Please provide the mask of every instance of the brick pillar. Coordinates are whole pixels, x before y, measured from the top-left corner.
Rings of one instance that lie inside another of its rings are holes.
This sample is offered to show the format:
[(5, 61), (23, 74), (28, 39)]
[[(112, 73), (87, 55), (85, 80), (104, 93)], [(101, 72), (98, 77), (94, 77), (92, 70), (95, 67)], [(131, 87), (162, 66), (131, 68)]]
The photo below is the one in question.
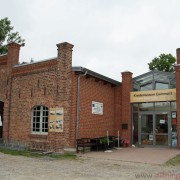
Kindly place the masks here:
[(124, 72), (122, 72), (122, 125), (125, 128), (126, 128), (125, 126), (127, 126), (127, 129), (124, 130), (122, 126), (121, 129), (121, 137), (126, 139), (130, 141), (131, 141), (131, 112), (130, 97), (130, 93), (132, 90), (132, 73), (128, 71)]
[(65, 42), (63, 43), (57, 44), (58, 50), (58, 80), (60, 84), (59, 89), (59, 99), (57, 99), (61, 102), (63, 101), (65, 102), (70, 99), (69, 98), (71, 88), (71, 84), (72, 78), (71, 80), (72, 64), (72, 57), (73, 45), (69, 43)]
[(3, 139), (5, 140), (9, 140), (10, 135), (10, 131), (11, 115), (11, 102), (12, 84), (12, 79), (11, 75), (12, 71), (12, 66), (18, 64), (19, 64), (19, 54), (21, 45), (18, 44), (14, 42), (12, 42), (8, 44), (7, 61), (7, 69), (6, 73), (7, 77), (6, 97), (4, 104), (4, 111), (3, 128)]
[(176, 85), (176, 95), (177, 111), (177, 124), (178, 140), (178, 148), (180, 148), (180, 49), (179, 47), (176, 51), (177, 57), (177, 65), (175, 67)]
[(180, 48), (177, 48), (176, 50), (176, 54), (177, 58), (176, 57), (177, 64), (180, 64)]
[(73, 45), (69, 43), (65, 42), (63, 43), (57, 44), (58, 52), (57, 59), (58, 63), (57, 68), (57, 82), (58, 92), (57, 97), (55, 101), (55, 106), (58, 107), (63, 107), (64, 109), (64, 113), (63, 132), (61, 132), (49, 133), (49, 137), (48, 137), (51, 142), (53, 142), (54, 148), (57, 151), (65, 147), (69, 147), (70, 135), (70, 122), (71, 108), (70, 110), (71, 104), (71, 100), (72, 80), (72, 57)]
[(18, 44), (14, 42), (12, 42), (8, 44), (8, 59), (7, 63), (8, 67), (11, 67), (13, 65), (19, 64), (19, 54), (21, 45)]

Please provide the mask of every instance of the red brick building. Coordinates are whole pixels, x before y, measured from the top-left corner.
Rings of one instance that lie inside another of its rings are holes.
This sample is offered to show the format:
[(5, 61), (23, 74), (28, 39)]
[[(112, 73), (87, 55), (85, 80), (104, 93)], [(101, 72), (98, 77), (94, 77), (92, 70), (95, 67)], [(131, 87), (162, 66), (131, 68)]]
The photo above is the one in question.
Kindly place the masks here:
[[(132, 100), (130, 95), (134, 90), (134, 83), (138, 78), (132, 78), (132, 72), (122, 72), (122, 83), (114, 80), (82, 67), (72, 67), (72, 57), (73, 45), (65, 42), (57, 45), (58, 50), (57, 57), (27, 64), (19, 64), (19, 59), (20, 45), (11, 42), (8, 46), (8, 53), (0, 56), (0, 125), (0, 138), (6, 143), (12, 143), (27, 146), (35, 146), (41, 143), (44, 149), (52, 149), (57, 151), (64, 148), (76, 148), (76, 139), (85, 137), (92, 138), (106, 136), (107, 132), (111, 136), (117, 136), (119, 131), (121, 138), (129, 140), (133, 144), (140, 146), (150, 145), (153, 146), (160, 145), (172, 147), (172, 135), (170, 131), (172, 119), (168, 116), (172, 115), (176, 125), (177, 120), (176, 116), (176, 109), (170, 110), (163, 114), (167, 107), (161, 109), (160, 118), (157, 114), (155, 110), (151, 111), (141, 112), (141, 107), (144, 102), (138, 99)], [(164, 130), (168, 121), (168, 131), (160, 134), (151, 132), (143, 132), (141, 126), (150, 126), (156, 130), (156, 114), (159, 119), (160, 124), (164, 125)], [(179, 76), (179, 67), (177, 64), (176, 69), (176, 87), (178, 92)], [(160, 135), (166, 142), (161, 144), (155, 143)], [(180, 108), (180, 98), (177, 92), (177, 109)], [(161, 100), (155, 100), (153, 107), (157, 107), (155, 102), (168, 102), (162, 98)], [(169, 99), (170, 104), (170, 108), (174, 107), (171, 102), (176, 103), (175, 99)], [(145, 117), (143, 124), (140, 116)], [(177, 116), (180, 116), (178, 109)], [(141, 89), (135, 91), (141, 92)], [(157, 90), (152, 89), (153, 92)], [(180, 141), (178, 145), (180, 148)], [(167, 114), (166, 118), (164, 114)]]

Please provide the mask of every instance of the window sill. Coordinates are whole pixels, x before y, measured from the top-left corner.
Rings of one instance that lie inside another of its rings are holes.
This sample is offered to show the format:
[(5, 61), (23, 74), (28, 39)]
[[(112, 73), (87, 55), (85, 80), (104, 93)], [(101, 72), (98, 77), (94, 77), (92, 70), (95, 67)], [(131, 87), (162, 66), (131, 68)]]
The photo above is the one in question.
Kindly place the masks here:
[(47, 140), (48, 134), (29, 134), (29, 137), (33, 139), (38, 139)]

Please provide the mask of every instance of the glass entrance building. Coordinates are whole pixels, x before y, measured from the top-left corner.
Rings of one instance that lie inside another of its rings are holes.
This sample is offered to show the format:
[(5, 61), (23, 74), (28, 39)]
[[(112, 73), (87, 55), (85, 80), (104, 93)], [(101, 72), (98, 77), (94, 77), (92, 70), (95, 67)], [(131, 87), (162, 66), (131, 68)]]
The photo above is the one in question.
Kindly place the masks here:
[(132, 79), (133, 85), (133, 90), (130, 97), (132, 117), (132, 143), (138, 146), (152, 146), (177, 147), (177, 124), (176, 101), (176, 83), (175, 74), (171, 72), (166, 72), (158, 71), (154, 70), (154, 71), (149, 72), (139, 76)]

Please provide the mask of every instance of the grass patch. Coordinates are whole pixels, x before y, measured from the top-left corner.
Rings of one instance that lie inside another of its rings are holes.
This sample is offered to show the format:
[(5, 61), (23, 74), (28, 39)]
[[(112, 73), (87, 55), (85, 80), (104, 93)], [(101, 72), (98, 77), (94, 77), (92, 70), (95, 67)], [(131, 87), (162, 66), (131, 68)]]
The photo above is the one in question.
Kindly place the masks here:
[(68, 153), (60, 154), (57, 153), (53, 154), (54, 153), (50, 154), (45, 154), (37, 152), (25, 151), (12, 150), (8, 149), (0, 148), (0, 152), (6, 154), (8, 154), (16, 156), (22, 156), (36, 158), (47, 157), (57, 159), (68, 159), (72, 160), (77, 158), (77, 156), (73, 154)]
[[(55, 159), (70, 159), (70, 160), (76, 159), (77, 157), (76, 155), (73, 154), (70, 154), (70, 153), (64, 153), (64, 154), (49, 154), (48, 157), (55, 158)], [(47, 156), (47, 155), (46, 156)]]
[(168, 165), (179, 166), (180, 166), (180, 155), (178, 155), (168, 161), (166, 164)]

